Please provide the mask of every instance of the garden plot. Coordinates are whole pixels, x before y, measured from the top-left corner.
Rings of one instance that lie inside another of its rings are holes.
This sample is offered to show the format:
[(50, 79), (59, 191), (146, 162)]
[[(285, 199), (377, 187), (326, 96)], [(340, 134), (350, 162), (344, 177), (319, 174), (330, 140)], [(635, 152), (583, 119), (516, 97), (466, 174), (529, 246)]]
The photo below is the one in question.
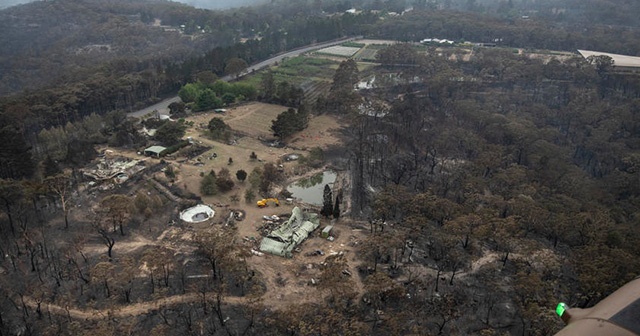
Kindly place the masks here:
[(377, 59), (376, 56), (379, 50), (378, 48), (373, 48), (368, 46), (361, 52), (360, 52), (356, 58), (357, 61), (370, 61), (374, 62), (378, 60)]
[(330, 47), (318, 50), (318, 53), (337, 56), (344, 57), (351, 57), (357, 53), (361, 48), (359, 47), (337, 46), (333, 46), (331, 47)]

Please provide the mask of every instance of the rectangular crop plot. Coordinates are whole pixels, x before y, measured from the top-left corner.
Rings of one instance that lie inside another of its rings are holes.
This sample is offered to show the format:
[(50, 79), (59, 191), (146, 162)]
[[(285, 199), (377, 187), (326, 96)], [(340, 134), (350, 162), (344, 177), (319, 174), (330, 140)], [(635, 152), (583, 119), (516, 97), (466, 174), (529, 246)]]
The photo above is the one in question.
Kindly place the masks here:
[(358, 60), (369, 61), (376, 61), (376, 55), (379, 49), (371, 48), (368, 47), (362, 51), (358, 56)]
[(338, 56), (345, 57), (351, 57), (357, 53), (361, 48), (357, 47), (337, 46), (334, 46), (330, 47), (318, 50), (318, 54), (319, 53)]

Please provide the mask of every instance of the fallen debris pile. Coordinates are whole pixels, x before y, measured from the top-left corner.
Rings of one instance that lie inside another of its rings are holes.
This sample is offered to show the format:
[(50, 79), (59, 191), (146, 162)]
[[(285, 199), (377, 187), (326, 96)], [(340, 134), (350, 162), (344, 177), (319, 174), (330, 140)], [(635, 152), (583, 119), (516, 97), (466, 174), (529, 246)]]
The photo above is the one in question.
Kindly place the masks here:
[(89, 168), (81, 170), (84, 175), (98, 181), (102, 181), (114, 178), (116, 178), (117, 182), (121, 183), (130, 177), (145, 169), (145, 164), (144, 160), (133, 160), (122, 157), (111, 159), (101, 158), (96, 165), (95, 168)]
[(293, 256), (293, 250), (306, 239), (312, 231), (319, 227), (320, 221), (317, 214), (304, 212), (299, 207), (295, 207), (292, 211), (291, 216), (288, 221), (279, 226), (268, 234), (262, 241), (260, 247), (260, 251), (289, 258)]

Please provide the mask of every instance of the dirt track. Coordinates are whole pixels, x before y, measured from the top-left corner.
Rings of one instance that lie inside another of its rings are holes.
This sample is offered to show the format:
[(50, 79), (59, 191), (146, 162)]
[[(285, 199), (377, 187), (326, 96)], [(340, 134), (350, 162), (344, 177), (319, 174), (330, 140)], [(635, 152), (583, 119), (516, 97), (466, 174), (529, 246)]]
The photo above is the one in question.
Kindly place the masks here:
[[(191, 293), (182, 295), (176, 295), (151, 301), (111, 308), (99, 309), (81, 309), (46, 303), (41, 304), (42, 312), (67, 316), (74, 319), (89, 320), (99, 320), (109, 318), (123, 318), (136, 316), (149, 313), (155, 310), (179, 304), (196, 302), (202, 300), (201, 293)], [(293, 285), (274, 289), (273, 287), (262, 297), (275, 304), (271, 308), (278, 309), (285, 308), (293, 299), (297, 299), (296, 303), (313, 300), (308, 298), (321, 298), (322, 295), (309, 293), (318, 289), (306, 286), (304, 288)], [(286, 259), (270, 256), (265, 257), (254, 257), (254, 261), (272, 266), (276, 265), (289, 267), (280, 267), (281, 270), (294, 270), (293, 266), (301, 261), (299, 257), (297, 263), (292, 259)], [(479, 271), (483, 266), (498, 260), (500, 255), (494, 253), (489, 253), (473, 262), (470, 270), (466, 272), (458, 272), (458, 279)], [(353, 275), (354, 284), (358, 293), (363, 293), (363, 286), (357, 276), (357, 264), (349, 261), (349, 270)], [(249, 300), (245, 297), (235, 297), (223, 296), (222, 304), (242, 304)], [(34, 299), (25, 297), (23, 302), (32, 309), (37, 309), (38, 304)], [(210, 299), (214, 297), (215, 292), (207, 292), (206, 297)], [(347, 255), (350, 260), (354, 255)], [(313, 246), (317, 248), (317, 240)], [(274, 277), (270, 273), (269, 278)], [(442, 276), (449, 273), (445, 272)], [(418, 275), (422, 272), (418, 271)]]
[[(178, 304), (195, 302), (203, 299), (200, 293), (190, 293), (188, 294), (171, 296), (152, 301), (140, 303), (109, 309), (90, 309), (84, 310), (52, 304), (42, 303), (40, 308), (45, 312), (50, 312), (51, 314), (68, 316), (74, 319), (89, 320), (99, 320), (107, 318), (119, 317), (120, 318), (142, 315), (161, 308)], [(246, 298), (223, 296), (223, 304), (237, 304), (245, 302)], [(25, 298), (25, 304), (35, 310), (38, 305), (36, 301), (30, 298)], [(213, 292), (206, 293), (208, 298), (213, 298), (216, 293)]]

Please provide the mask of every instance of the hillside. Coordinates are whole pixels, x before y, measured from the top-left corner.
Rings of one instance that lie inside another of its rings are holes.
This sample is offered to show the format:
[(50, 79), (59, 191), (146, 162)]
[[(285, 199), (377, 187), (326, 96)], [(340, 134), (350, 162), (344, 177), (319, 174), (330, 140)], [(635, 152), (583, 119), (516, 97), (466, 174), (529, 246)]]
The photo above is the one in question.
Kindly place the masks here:
[(181, 62), (191, 57), (202, 55), (204, 51), (220, 45), (228, 45), (236, 42), (241, 34), (236, 29), (237, 25), (225, 26), (208, 26), (201, 18), (206, 16), (207, 22), (225, 20), (226, 14), (196, 9), (182, 4), (165, 1), (110, 1), (62, 1), (40, 1), (0, 11), (0, 30), (4, 31), (0, 38), (0, 67), (10, 71), (3, 71), (0, 80), (0, 95), (16, 93), (26, 89), (31, 91), (54, 84), (68, 83), (88, 76), (103, 64), (109, 64), (117, 71), (130, 72), (148, 68), (150, 63), (155, 67), (165, 63)]

